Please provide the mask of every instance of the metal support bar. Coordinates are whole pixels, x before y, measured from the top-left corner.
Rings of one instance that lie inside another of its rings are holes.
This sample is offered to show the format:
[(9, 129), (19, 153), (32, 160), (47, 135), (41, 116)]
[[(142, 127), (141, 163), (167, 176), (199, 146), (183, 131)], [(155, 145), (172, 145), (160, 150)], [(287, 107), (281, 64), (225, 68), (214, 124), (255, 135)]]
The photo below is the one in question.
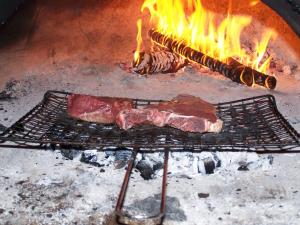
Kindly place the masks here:
[(169, 152), (169, 148), (166, 148), (164, 152), (164, 168), (162, 182), (161, 202), (160, 209), (160, 213), (157, 215), (149, 217), (141, 216), (133, 216), (126, 213), (122, 210), (125, 197), (129, 182), (130, 177), (133, 167), (136, 156), (138, 152), (138, 148), (134, 148), (131, 158), (128, 162), (128, 165), (121, 189), (116, 206), (115, 210), (116, 218), (117, 216), (117, 221), (123, 224), (132, 225), (156, 225), (161, 224), (165, 215), (166, 207), (166, 201), (167, 179), (168, 166)]
[(136, 157), (138, 150), (138, 148), (134, 148), (130, 159), (129, 159), (127, 168), (126, 172), (121, 188), (115, 210), (117, 214), (121, 213), (121, 212), (125, 197), (129, 182), (130, 177), (133, 167)]

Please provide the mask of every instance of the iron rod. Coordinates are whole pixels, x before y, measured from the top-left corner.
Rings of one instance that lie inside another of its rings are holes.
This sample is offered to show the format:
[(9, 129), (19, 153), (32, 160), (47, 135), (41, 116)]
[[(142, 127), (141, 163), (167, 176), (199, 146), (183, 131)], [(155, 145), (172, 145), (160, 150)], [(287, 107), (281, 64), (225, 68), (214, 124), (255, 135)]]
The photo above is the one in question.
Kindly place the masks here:
[(133, 168), (134, 162), (135, 161), (138, 150), (138, 148), (134, 148), (130, 159), (129, 159), (127, 168), (126, 172), (121, 188), (118, 199), (116, 206), (116, 212), (121, 212), (121, 211), (125, 197), (128, 186), (129, 181), (131, 173)]
[(169, 148), (165, 148), (164, 161), (164, 168), (163, 175), (162, 186), (161, 203), (160, 213), (163, 214), (165, 214), (166, 202), (166, 198), (167, 182), (168, 165), (169, 155)]
[(164, 161), (164, 166), (162, 186), (161, 200), (160, 209), (160, 213), (157, 215), (152, 216), (148, 217), (142, 216), (133, 216), (126, 213), (122, 210), (127, 190), (130, 178), (136, 157), (139, 150), (139, 148), (134, 148), (130, 159), (129, 159), (127, 168), (119, 195), (116, 206), (115, 211), (115, 215), (117, 216), (117, 220), (123, 224), (139, 225), (140, 224), (152, 224), (154, 225), (161, 224), (165, 214), (166, 202), (167, 177), (167, 173), (169, 154), (169, 148), (165, 148)]

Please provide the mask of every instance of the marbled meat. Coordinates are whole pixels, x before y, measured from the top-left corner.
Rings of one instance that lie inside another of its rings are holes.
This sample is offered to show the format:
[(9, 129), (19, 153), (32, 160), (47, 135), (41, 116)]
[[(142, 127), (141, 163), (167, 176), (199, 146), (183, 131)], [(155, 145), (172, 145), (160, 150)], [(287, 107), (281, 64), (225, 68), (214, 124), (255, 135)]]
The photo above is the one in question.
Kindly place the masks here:
[(170, 101), (137, 109), (132, 108), (123, 110), (117, 115), (116, 120), (119, 127), (126, 130), (138, 125), (145, 124), (151, 124), (159, 127), (168, 126), (179, 129), (183, 131), (192, 132), (198, 132), (202, 133), (207, 132), (213, 132), (217, 133), (221, 131), (223, 123), (216, 115), (216, 110), (214, 106), (198, 97), (193, 96), (189, 95), (180, 95)]
[(110, 123), (115, 123), (116, 116), (118, 115), (120, 111), (133, 109), (133, 101), (129, 99), (124, 98), (120, 98), (100, 97), (86, 95), (76, 94), (72, 94), (68, 96), (67, 112), (70, 116), (74, 118), (79, 119), (86, 121), (93, 122), (109, 124)]

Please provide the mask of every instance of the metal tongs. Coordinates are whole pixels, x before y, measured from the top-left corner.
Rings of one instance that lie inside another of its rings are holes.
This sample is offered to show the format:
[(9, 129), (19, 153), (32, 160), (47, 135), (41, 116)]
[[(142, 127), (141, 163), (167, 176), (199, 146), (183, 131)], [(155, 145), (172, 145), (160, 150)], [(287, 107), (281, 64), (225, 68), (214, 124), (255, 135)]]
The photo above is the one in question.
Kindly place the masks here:
[(128, 164), (125, 176), (122, 185), (118, 198), (115, 210), (115, 215), (118, 222), (122, 224), (131, 225), (154, 225), (161, 224), (165, 215), (166, 203), (166, 199), (167, 177), (168, 162), (169, 154), (169, 149), (165, 147), (164, 154), (164, 165), (163, 172), (162, 187), (161, 198), (160, 211), (158, 215), (151, 216), (149, 217), (145, 216), (141, 216), (135, 215), (137, 216), (130, 215), (122, 210), (125, 197), (129, 182), (130, 177), (139, 148), (134, 147), (131, 157), (128, 161)]

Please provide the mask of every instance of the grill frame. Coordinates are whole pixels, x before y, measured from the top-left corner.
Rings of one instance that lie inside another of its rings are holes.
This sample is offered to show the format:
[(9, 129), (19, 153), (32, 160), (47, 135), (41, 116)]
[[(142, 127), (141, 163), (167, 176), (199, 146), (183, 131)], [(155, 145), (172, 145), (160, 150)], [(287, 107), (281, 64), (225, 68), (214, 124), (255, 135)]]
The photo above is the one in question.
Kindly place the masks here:
[[(265, 95), (233, 101), (214, 104), (217, 110), (217, 115), (224, 123), (222, 131), (218, 134), (207, 133), (201, 134), (180, 131), (174, 128), (166, 127), (161, 128), (150, 125), (144, 125), (133, 128), (127, 131), (122, 130), (115, 125), (106, 125), (77, 120), (71, 118), (66, 114), (67, 96), (72, 93), (57, 91), (49, 91), (45, 93), (43, 100), (19, 120), (0, 135), (0, 147), (16, 147), (43, 148), (49, 145), (56, 145), (71, 146), (84, 149), (91, 148), (103, 149), (107, 147), (123, 147), (130, 148), (137, 147), (141, 151), (147, 152), (156, 151), (163, 151), (166, 147), (173, 151), (190, 151), (194, 152), (205, 151), (247, 151), (263, 153), (299, 152), (300, 140), (300, 135), (288, 122), (277, 109), (275, 97), (271, 95)], [(135, 107), (162, 102), (162, 100), (133, 99)]]

